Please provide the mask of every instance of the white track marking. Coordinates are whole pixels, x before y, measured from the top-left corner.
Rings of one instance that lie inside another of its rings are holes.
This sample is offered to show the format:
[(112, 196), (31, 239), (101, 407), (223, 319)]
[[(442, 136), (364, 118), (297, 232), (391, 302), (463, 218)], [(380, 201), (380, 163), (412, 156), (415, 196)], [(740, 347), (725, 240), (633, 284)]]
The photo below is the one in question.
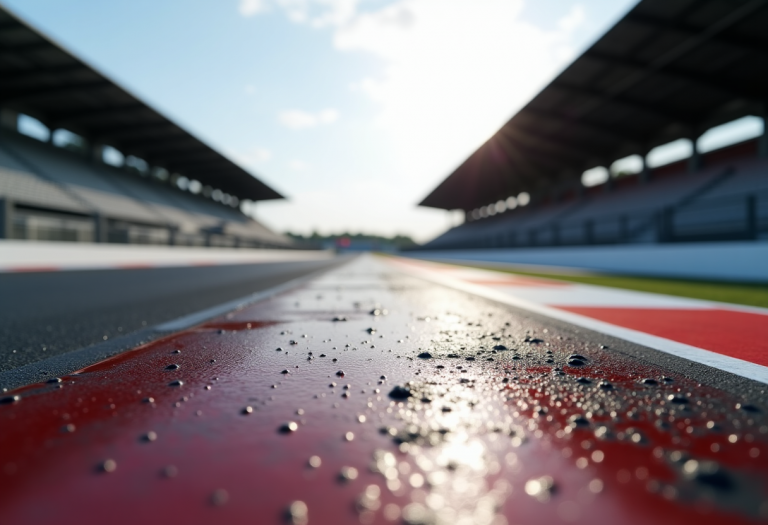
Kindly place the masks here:
[[(734, 374), (763, 383), (768, 385), (768, 367), (767, 367), (642, 332), (618, 326), (521, 298), (496, 289), (463, 281), (453, 277), (445, 272), (436, 272), (410, 264), (396, 264), (398, 268), (429, 281), (490, 299), (505, 304), (521, 308), (588, 329), (625, 340)], [(759, 309), (761, 313), (765, 313), (766, 309)]]

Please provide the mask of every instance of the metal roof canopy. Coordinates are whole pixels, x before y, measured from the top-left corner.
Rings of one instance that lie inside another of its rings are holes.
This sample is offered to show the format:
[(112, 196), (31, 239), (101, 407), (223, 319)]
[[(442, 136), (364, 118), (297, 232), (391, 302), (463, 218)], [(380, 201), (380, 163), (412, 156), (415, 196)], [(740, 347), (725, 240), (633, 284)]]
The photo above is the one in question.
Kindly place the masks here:
[(131, 94), (83, 62), (0, 6), (0, 106), (38, 118), (52, 129), (63, 128), (81, 135), (91, 142), (113, 146), (125, 154), (142, 158), (151, 165), (165, 168), (242, 199), (258, 200), (279, 199), (283, 196)]
[(558, 187), (578, 184), (583, 171), (634, 154), (645, 154), (653, 147), (681, 138), (695, 138), (711, 127), (745, 116), (765, 114), (768, 88), (768, 0), (643, 0), (538, 94), (419, 204), (423, 206), (469, 211), (525, 191), (535, 193)]

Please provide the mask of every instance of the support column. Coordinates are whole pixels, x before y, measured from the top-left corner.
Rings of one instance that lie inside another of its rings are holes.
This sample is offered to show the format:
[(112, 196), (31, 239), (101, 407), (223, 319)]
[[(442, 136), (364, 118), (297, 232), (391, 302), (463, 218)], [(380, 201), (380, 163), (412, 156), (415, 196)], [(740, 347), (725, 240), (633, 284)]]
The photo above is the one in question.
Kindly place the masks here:
[(764, 112), (762, 116), (763, 126), (763, 131), (762, 135), (758, 139), (758, 157), (763, 159), (768, 158), (768, 112)]
[(179, 230), (179, 226), (172, 225), (168, 227), (169, 233), (169, 246), (175, 246), (177, 243), (177, 238)]
[(14, 204), (12, 200), (6, 197), (2, 197), (0, 200), (0, 239), (11, 239), (13, 231), (13, 220)]
[(0, 108), (0, 127), (4, 129), (8, 129), (13, 131), (17, 131), (18, 127), (18, 112), (8, 108)]
[(106, 217), (102, 216), (103, 215), (97, 213), (93, 216), (94, 224), (94, 242), (99, 243), (108, 243), (108, 236), (107, 232), (108, 226)]
[(614, 185), (614, 178), (610, 171), (610, 169), (608, 169), (608, 177), (604, 185), (604, 191), (609, 192), (613, 191)]
[(591, 219), (587, 219), (584, 223), (584, 235), (585, 243), (588, 245), (594, 244), (594, 221)]
[(647, 160), (647, 156), (648, 152), (647, 151), (640, 155), (642, 162), (642, 168), (639, 174), (639, 180), (641, 184), (646, 184), (650, 182), (651, 176), (651, 171), (648, 165)]
[(691, 156), (688, 160), (688, 173), (694, 173), (698, 171), (702, 166), (702, 161), (700, 153), (698, 148), (697, 141), (699, 137), (691, 138), (692, 144), (692, 152)]
[(103, 164), (103, 157), (104, 145), (100, 144), (93, 143), (89, 141), (88, 154), (89, 160), (94, 163), (99, 164)]

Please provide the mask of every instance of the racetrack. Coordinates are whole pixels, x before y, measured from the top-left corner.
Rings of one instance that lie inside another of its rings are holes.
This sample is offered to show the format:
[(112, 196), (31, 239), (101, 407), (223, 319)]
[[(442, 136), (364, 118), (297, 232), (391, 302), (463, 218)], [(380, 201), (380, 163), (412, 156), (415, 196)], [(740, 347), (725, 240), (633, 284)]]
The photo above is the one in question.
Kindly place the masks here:
[(75, 523), (185, 522), (190, 523), (306, 523), (374, 524), (535, 523), (718, 524), (756, 523), (767, 518), (768, 414), (764, 383), (679, 356), (664, 348), (645, 347), (572, 315), (553, 317), (554, 311), (460, 284), (459, 279), (433, 279), (438, 270), (402, 261), (363, 257), (238, 309), (196, 321), (130, 351), (6, 393), (0, 409), (0, 499), (0, 514), (11, 523), (34, 524), (64, 517)]
[(341, 259), (271, 262), (197, 267), (193, 266), (132, 269), (109, 269), (8, 273), (0, 273), (0, 371), (9, 370), (120, 336), (197, 311), (254, 293), (339, 264)]

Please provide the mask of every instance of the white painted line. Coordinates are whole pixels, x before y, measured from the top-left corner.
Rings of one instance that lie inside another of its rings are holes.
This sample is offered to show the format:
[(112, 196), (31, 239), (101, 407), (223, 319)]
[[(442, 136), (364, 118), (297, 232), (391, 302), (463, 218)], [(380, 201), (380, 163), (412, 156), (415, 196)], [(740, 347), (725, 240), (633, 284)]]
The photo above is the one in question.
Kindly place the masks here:
[(768, 367), (763, 366), (689, 345), (615, 325), (519, 298), (494, 289), (465, 282), (409, 265), (395, 264), (398, 268), (429, 281), (490, 299), (495, 301), (524, 309), (608, 335), (612, 336), (731, 373), (766, 384), (768, 384)]
[(549, 280), (567, 285), (560, 287), (515, 286), (514, 277), (525, 279), (526, 275), (517, 275), (490, 269), (470, 268), (475, 271), (471, 274), (466, 273), (467, 267), (460, 266), (460, 262), (441, 262), (408, 258), (407, 264), (423, 266), (425, 272), (432, 265), (441, 268), (440, 274), (459, 280), (470, 279), (504, 280), (509, 279), (509, 285), (500, 284), (492, 286), (498, 288), (507, 287), (505, 291), (519, 298), (526, 299), (533, 303), (558, 307), (581, 306), (598, 307), (669, 308), (698, 309), (719, 309), (768, 315), (768, 308), (675, 296), (595, 285), (591, 285), (538, 277), (533, 279)]
[(156, 332), (174, 332), (184, 330), (225, 314), (232, 311), (241, 309), (250, 304), (270, 298), (289, 289), (294, 288), (312, 278), (317, 277), (317, 272), (314, 272), (308, 276), (301, 277), (287, 282), (264, 291), (259, 292), (191, 314), (154, 326), (153, 329)]

